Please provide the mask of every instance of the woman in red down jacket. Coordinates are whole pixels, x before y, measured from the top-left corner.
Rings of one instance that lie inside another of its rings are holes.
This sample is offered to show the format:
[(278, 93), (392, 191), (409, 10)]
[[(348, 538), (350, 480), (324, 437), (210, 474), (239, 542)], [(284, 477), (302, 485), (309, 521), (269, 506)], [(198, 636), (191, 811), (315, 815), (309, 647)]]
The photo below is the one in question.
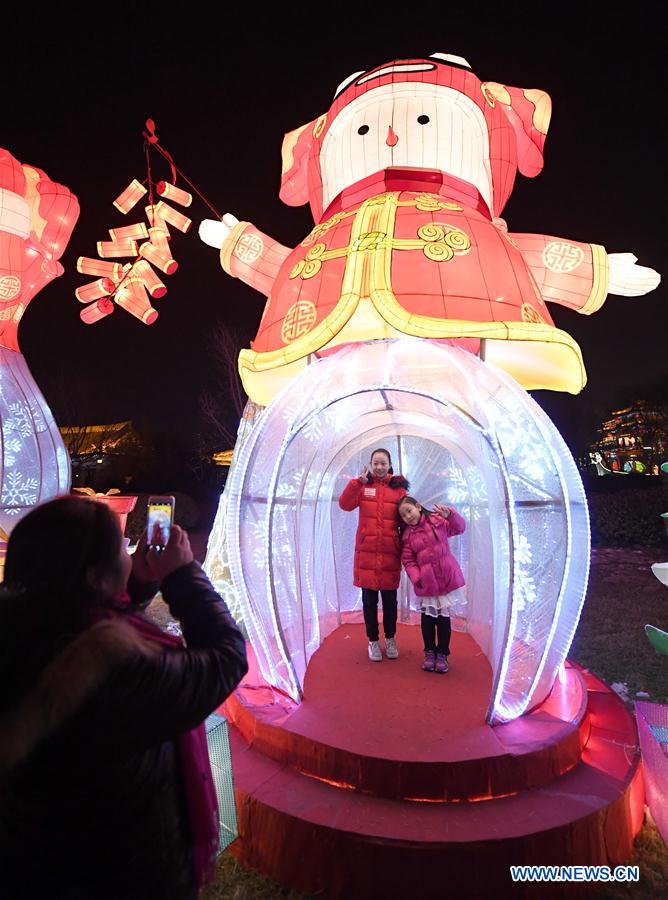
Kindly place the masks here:
[(378, 615), (378, 591), (382, 597), (385, 652), (388, 659), (396, 659), (399, 655), (396, 645), (397, 596), (401, 567), (401, 547), (397, 504), (406, 494), (409, 483), (404, 477), (393, 475), (390, 452), (380, 447), (371, 454), (371, 472), (364, 468), (359, 477), (351, 480), (339, 498), (340, 509), (351, 511), (359, 507), (359, 520), (356, 537), (354, 560), (354, 585), (362, 588), (363, 609), (366, 632), (369, 641), (368, 654), (371, 661), (382, 661), (382, 655), (379, 642)]
[(453, 593), (466, 583), (459, 564), (449, 548), (448, 538), (465, 532), (466, 524), (461, 515), (451, 508), (438, 505), (435, 513), (423, 508), (413, 497), (405, 496), (398, 503), (399, 514), (405, 526), (402, 537), (402, 562), (414, 587), (415, 593), (421, 600), (421, 622), (425, 654), (422, 670), (445, 674), (448, 670), (449, 645), (451, 633), (450, 611), (456, 604), (459, 598)]

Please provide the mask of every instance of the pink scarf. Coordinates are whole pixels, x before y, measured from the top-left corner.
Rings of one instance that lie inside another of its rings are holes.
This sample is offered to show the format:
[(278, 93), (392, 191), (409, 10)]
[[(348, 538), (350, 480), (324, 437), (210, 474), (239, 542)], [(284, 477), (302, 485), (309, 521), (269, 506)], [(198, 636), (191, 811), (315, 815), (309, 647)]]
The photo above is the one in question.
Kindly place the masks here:
[[(213, 881), (215, 874), (215, 864), (219, 843), (219, 822), (217, 798), (211, 770), (204, 722), (195, 728), (175, 737), (179, 756), (181, 773), (185, 792), (192, 842), (192, 859), (194, 883), (198, 890)], [(120, 611), (130, 600), (124, 595), (118, 598), (116, 609), (96, 608), (91, 615), (94, 622), (104, 618), (121, 618), (129, 623), (144, 637), (171, 647), (184, 647), (181, 638), (166, 633), (141, 616)]]

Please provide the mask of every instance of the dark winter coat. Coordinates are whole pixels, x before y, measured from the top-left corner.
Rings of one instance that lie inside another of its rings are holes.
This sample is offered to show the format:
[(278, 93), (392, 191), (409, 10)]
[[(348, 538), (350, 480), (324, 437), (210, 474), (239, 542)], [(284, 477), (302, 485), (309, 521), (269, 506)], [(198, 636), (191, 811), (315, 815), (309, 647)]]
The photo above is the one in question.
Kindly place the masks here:
[(172, 573), (163, 581), (162, 594), (172, 614), (180, 620), (187, 647), (166, 647), (143, 636), (121, 616), (101, 620), (78, 635), (44, 666), (38, 679), (0, 720), (0, 896), (18, 900), (42, 897), (57, 900), (180, 900), (193, 896), (189, 827), (175, 738), (195, 727), (225, 700), (247, 670), (245, 642), (225, 605), (198, 564), (193, 562)]
[(444, 595), (464, 585), (465, 580), (460, 567), (449, 547), (448, 538), (465, 532), (466, 523), (463, 517), (451, 508), (448, 518), (444, 518), (435, 512), (429, 515), (422, 514), (418, 523), (413, 526), (406, 526), (402, 538), (402, 562), (414, 587), (416, 596), (425, 597)]
[(354, 561), (354, 584), (359, 587), (377, 590), (396, 589), (399, 584), (401, 565), (401, 544), (399, 530), (398, 502), (407, 492), (408, 482), (401, 476), (387, 476), (381, 480), (374, 478), (363, 483), (358, 479), (351, 480), (338, 499), (342, 510), (351, 511), (359, 507), (359, 519), (356, 537)]

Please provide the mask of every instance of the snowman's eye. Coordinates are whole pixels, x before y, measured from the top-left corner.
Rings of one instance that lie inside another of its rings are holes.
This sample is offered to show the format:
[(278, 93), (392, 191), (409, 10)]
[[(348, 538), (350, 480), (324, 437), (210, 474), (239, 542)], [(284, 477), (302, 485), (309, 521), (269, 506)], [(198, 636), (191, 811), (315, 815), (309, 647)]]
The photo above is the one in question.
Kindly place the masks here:
[(358, 132), (359, 135), (364, 135), (368, 133), (369, 131), (369, 126), (365, 124), (359, 127)]
[(418, 115), (417, 122), (422, 125), (426, 125), (430, 120), (429, 116), (423, 114), (419, 116)]

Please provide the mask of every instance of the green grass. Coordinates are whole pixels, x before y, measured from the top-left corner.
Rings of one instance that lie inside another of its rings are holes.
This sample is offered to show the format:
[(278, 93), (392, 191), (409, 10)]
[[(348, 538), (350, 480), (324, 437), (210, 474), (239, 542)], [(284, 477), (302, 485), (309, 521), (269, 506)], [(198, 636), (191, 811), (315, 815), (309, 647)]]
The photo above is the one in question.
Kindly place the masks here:
[[(609, 683), (625, 684), (628, 688), (627, 706), (632, 710), (634, 697), (639, 690), (648, 693), (650, 702), (668, 703), (668, 657), (659, 654), (652, 648), (644, 632), (644, 625), (648, 623), (668, 631), (668, 590), (653, 575), (650, 568), (652, 562), (663, 561), (668, 554), (664, 551), (617, 548), (601, 548), (592, 550), (592, 565), (586, 601), (576, 635), (569, 656)], [(636, 883), (608, 885), (599, 888), (592, 896), (599, 900), (618, 900), (668, 897), (668, 850), (655, 826), (647, 820), (635, 841), (633, 858), (627, 863), (640, 866), (640, 881)]]
[(216, 878), (215, 883), (200, 893), (200, 900), (307, 900), (308, 895), (289, 890), (264, 877), (255, 871), (242, 866), (228, 850), (218, 859)]
[(627, 883), (611, 884), (600, 887), (592, 895), (593, 900), (645, 900), (652, 897), (656, 900), (668, 897), (668, 850), (655, 826), (647, 821), (635, 840), (633, 857), (624, 865), (639, 865), (640, 880), (636, 883)]
[(629, 705), (639, 691), (648, 692), (650, 702), (668, 703), (668, 657), (659, 654), (652, 648), (644, 632), (645, 623), (651, 624), (668, 631), (668, 589), (655, 578), (650, 569), (651, 562), (662, 561), (667, 552), (615, 548), (593, 549), (590, 583), (582, 615), (569, 656), (591, 670), (609, 684), (620, 683), (628, 685)]

